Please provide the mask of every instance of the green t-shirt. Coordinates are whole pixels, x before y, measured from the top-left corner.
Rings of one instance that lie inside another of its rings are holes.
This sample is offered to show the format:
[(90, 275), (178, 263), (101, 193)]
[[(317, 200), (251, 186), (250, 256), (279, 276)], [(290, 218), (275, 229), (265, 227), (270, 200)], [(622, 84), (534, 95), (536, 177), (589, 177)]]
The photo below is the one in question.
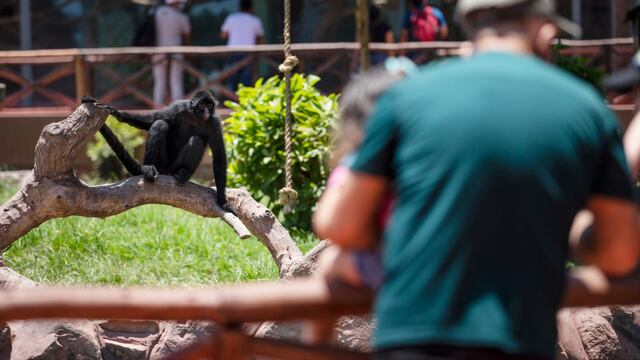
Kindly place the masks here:
[(482, 53), (469, 59), (453, 60), (428, 67), (388, 91), (378, 102), (352, 170), (391, 179), (396, 199), (392, 217), (384, 235), (383, 255), (385, 282), (378, 296), (375, 311), (379, 323), (374, 342), (378, 348), (431, 344), (494, 347), (510, 353), (552, 356), (556, 337), (555, 316), (563, 292), (568, 233), (574, 216), (592, 193), (632, 200), (633, 190), (621, 144), (619, 128), (613, 115), (593, 89), (565, 72), (531, 56), (502, 53)]

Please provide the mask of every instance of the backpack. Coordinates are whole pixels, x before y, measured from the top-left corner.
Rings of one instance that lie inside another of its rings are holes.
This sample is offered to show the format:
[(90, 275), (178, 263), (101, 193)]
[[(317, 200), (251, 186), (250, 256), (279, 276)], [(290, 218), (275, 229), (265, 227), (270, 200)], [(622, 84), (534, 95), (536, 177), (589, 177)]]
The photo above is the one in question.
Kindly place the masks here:
[(155, 19), (156, 7), (151, 7), (147, 13), (143, 22), (136, 32), (131, 46), (138, 47), (151, 47), (156, 46), (156, 36)]
[(439, 23), (438, 19), (435, 15), (431, 6), (426, 6), (421, 10), (417, 10), (412, 13), (410, 18), (412, 34), (414, 40), (425, 42), (436, 40), (439, 27)]

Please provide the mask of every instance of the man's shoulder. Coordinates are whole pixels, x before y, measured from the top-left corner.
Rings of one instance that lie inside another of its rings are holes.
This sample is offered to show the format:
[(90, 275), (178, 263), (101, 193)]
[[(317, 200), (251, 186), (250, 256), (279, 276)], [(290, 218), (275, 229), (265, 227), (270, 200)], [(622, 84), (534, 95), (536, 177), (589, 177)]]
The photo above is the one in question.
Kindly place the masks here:
[[(557, 91), (575, 99), (573, 105), (594, 107), (602, 109), (606, 108), (605, 102), (602, 96), (593, 85), (564, 69), (559, 66), (537, 59), (536, 60), (538, 66), (535, 74), (537, 80), (552, 86)], [(568, 103), (565, 105), (570, 106), (573, 104)]]
[(417, 75), (420, 79), (416, 79), (417, 83), (427, 79), (447, 83), (452, 77), (464, 80), (465, 76), (477, 74), (484, 77), (488, 72), (490, 76), (502, 76), (514, 79), (512, 86), (521, 86), (517, 80), (530, 81), (526, 86), (546, 86), (555, 88), (560, 92), (566, 92), (589, 101), (594, 101), (602, 103), (602, 99), (598, 94), (595, 88), (581, 79), (556, 65), (544, 61), (532, 56), (515, 55), (495, 53), (476, 55), (469, 58), (446, 59), (431, 63), (421, 68)]

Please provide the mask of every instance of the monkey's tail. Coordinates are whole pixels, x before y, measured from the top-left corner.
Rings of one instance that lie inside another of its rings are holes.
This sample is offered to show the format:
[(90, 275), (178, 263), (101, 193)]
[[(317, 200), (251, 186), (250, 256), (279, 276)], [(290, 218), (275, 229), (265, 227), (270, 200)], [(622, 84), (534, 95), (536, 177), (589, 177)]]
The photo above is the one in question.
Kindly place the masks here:
[(141, 175), (142, 173), (140, 164), (130, 155), (119, 140), (107, 125), (103, 125), (100, 129), (100, 132), (109, 146), (110, 146), (127, 171), (134, 176)]

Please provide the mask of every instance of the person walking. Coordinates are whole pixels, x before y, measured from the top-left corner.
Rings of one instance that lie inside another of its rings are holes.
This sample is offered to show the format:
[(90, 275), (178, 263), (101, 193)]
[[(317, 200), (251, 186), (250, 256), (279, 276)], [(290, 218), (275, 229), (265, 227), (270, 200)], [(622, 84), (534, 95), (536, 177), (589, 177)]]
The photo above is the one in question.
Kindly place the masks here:
[[(369, 30), (370, 42), (375, 43), (386, 43), (390, 44), (394, 43), (394, 36), (391, 28), (385, 19), (380, 8), (373, 5), (369, 7)], [(375, 66), (383, 63), (389, 56), (394, 57), (396, 52), (390, 51), (388, 53), (378, 52), (371, 53), (371, 65)]]
[[(253, 15), (253, 2), (250, 0), (240, 0), (240, 11), (229, 15), (225, 20), (221, 28), (221, 38), (227, 40), (227, 46), (251, 46), (263, 43), (264, 32), (262, 22), (259, 17)], [(233, 89), (237, 89), (238, 84), (246, 85), (251, 83), (251, 66), (246, 66), (229, 78), (229, 82)], [(247, 56), (242, 54), (233, 55), (229, 58), (228, 65), (230, 66), (245, 58)]]
[(582, 260), (612, 277), (624, 276), (637, 268), (640, 251), (640, 232), (633, 188), (616, 119), (593, 88), (543, 60), (552, 57), (549, 45), (560, 28), (576, 34), (576, 26), (556, 15), (553, 0), (459, 0), (455, 14), (474, 42), (474, 56), (432, 65), (396, 85), (380, 98), (343, 185), (326, 190), (314, 216), (314, 229), (320, 238), (331, 240), (346, 251), (373, 249), (378, 243), (377, 210), (389, 191), (396, 196), (390, 222), (383, 233), (383, 261), (384, 281), (376, 300), (375, 313), (378, 323), (374, 338), (375, 359), (553, 359), (556, 339), (555, 316), (563, 295), (569, 246), (569, 233), (575, 215), (585, 207), (593, 215), (593, 244), (579, 249)]
[(409, 11), (406, 15), (403, 22), (400, 42), (417, 41), (422, 42), (426, 42), (438, 40), (445, 40), (448, 35), (448, 27), (446, 19), (441, 10), (428, 4), (428, 1), (420, 0), (410, 0), (409, 5)]
[[(160, 47), (172, 47), (190, 44), (190, 38), (191, 28), (189, 19), (187, 15), (180, 11), (186, 0), (166, 0), (166, 5), (159, 7), (155, 13), (156, 45)], [(154, 89), (153, 96), (154, 102), (161, 105), (166, 104), (167, 84), (167, 75), (169, 75), (169, 82), (171, 101), (175, 101), (184, 98), (184, 74), (182, 61), (185, 59), (182, 54), (154, 54), (152, 58), (154, 82)]]

